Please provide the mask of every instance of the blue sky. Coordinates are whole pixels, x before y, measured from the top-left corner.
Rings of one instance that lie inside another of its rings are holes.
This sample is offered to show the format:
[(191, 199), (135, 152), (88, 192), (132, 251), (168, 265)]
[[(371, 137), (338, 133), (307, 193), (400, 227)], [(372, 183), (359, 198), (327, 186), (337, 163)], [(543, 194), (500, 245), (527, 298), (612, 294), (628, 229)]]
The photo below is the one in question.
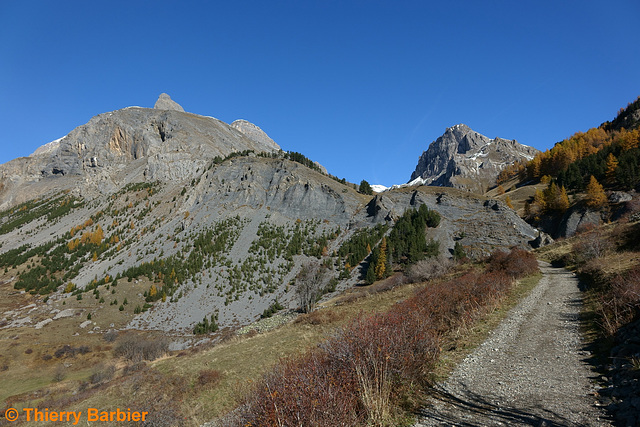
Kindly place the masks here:
[(286, 150), (298, 151), (326, 166), (331, 174), (359, 183), (362, 178), (372, 183), (388, 185), (407, 182), (420, 154), (448, 127), (462, 122), (486, 136), (514, 139), (542, 150), (549, 148), (557, 141), (613, 118), (619, 109), (640, 95), (640, 47), (637, 30), (640, 19), (640, 1), (615, 1), (376, 1), (161, 1), (58, 1), (2, 0), (0, 8), (0, 163), (32, 153), (38, 146), (65, 135), (97, 114), (133, 105), (152, 107), (160, 92), (167, 92), (189, 112), (214, 116), (228, 123), (241, 117), (258, 125)]

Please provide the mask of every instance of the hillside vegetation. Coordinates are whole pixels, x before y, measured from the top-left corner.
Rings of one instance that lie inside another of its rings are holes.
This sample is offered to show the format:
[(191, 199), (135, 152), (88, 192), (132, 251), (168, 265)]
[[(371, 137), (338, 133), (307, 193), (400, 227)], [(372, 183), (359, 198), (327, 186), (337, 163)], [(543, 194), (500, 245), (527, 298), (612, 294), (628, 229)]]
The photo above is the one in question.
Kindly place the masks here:
[(299, 357), (282, 361), (258, 383), (254, 391), (249, 394), (239, 413), (235, 413), (229, 421), (232, 425), (257, 425), (268, 426), (291, 425), (324, 426), (353, 425), (397, 425), (398, 411), (417, 390), (422, 390), (428, 383), (439, 356), (441, 338), (458, 328), (470, 326), (478, 317), (494, 308), (506, 296), (516, 279), (535, 273), (538, 267), (534, 257), (525, 251), (514, 249), (509, 253), (497, 252), (490, 258), (485, 272), (471, 270), (454, 279), (430, 283), (414, 295), (392, 307), (388, 312), (357, 318), (340, 330), (335, 337)]

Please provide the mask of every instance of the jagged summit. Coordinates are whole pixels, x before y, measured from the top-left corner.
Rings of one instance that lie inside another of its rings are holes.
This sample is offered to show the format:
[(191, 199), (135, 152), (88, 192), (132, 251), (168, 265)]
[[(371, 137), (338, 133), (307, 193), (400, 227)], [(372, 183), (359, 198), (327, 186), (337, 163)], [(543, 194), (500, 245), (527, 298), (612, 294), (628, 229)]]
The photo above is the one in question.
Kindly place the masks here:
[(154, 106), (154, 109), (165, 110), (170, 110), (183, 112), (185, 111), (182, 106), (177, 103), (171, 99), (169, 95), (165, 93), (161, 93), (158, 98)]
[(458, 124), (446, 129), (445, 133), (435, 141), (431, 143), (428, 149), (420, 156), (417, 166), (410, 179), (410, 184), (455, 187), (479, 193), (483, 193), (489, 187), (495, 184), (495, 180), (500, 171), (513, 162), (525, 159), (531, 159), (539, 150), (523, 145), (514, 140), (507, 140), (498, 137), (491, 139), (473, 130), (465, 124)]

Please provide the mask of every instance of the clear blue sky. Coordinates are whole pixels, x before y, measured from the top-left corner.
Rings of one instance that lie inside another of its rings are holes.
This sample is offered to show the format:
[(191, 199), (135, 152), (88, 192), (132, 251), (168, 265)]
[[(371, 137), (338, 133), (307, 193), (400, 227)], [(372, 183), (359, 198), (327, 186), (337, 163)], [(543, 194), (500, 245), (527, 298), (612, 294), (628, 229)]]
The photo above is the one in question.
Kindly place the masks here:
[(97, 114), (133, 105), (152, 107), (160, 92), (167, 92), (189, 112), (214, 116), (228, 123), (241, 117), (258, 125), (286, 150), (299, 151), (327, 167), (330, 173), (357, 183), (364, 178), (371, 183), (389, 185), (408, 181), (420, 154), (448, 127), (462, 122), (486, 136), (514, 139), (542, 150), (549, 148), (557, 141), (609, 119), (640, 94), (640, 1), (577, 1), (378, 1), (319, 0), (265, 1), (61, 1), (0, 0), (0, 163), (29, 154), (41, 145), (65, 135)]

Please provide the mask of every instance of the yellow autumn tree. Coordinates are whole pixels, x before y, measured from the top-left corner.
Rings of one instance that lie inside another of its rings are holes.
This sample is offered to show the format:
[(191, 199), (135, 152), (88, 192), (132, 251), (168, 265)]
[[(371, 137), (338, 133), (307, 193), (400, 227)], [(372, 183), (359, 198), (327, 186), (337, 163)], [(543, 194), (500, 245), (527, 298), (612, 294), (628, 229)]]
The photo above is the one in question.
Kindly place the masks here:
[(603, 206), (607, 203), (607, 198), (602, 185), (601, 185), (593, 175), (590, 177), (590, 181), (586, 189), (587, 192), (586, 197), (586, 205), (591, 208), (597, 209)]
[(535, 219), (539, 219), (542, 214), (544, 213), (547, 208), (543, 191), (537, 188), (534, 195), (534, 201), (530, 205), (530, 213)]
[(616, 177), (616, 170), (618, 166), (618, 161), (616, 157), (610, 152), (606, 161), (606, 177), (607, 183), (611, 184), (615, 183)]
[(383, 279), (386, 275), (387, 246), (386, 239), (384, 236), (379, 248), (380, 252), (375, 267), (375, 275), (378, 280)]
[(567, 194), (564, 186), (560, 188), (555, 182), (552, 182), (544, 192), (544, 196), (545, 210), (548, 211), (559, 212), (563, 212), (567, 210), (569, 206), (569, 202)]
[(558, 198), (556, 207), (558, 211), (564, 212), (569, 208), (570, 204), (566, 190), (564, 186), (563, 185), (560, 189), (560, 193), (559, 198)]
[(69, 241), (67, 245), (68, 247), (69, 252), (72, 252), (76, 250), (80, 243), (81, 242), (77, 239), (72, 239), (74, 240)]
[(95, 244), (96, 245), (100, 245), (102, 241), (104, 238), (104, 234), (103, 230), (100, 225), (98, 225), (95, 230), (92, 234), (91, 239), (91, 243)]
[(506, 196), (505, 201), (506, 205), (511, 209), (514, 209), (511, 198), (508, 196)]

